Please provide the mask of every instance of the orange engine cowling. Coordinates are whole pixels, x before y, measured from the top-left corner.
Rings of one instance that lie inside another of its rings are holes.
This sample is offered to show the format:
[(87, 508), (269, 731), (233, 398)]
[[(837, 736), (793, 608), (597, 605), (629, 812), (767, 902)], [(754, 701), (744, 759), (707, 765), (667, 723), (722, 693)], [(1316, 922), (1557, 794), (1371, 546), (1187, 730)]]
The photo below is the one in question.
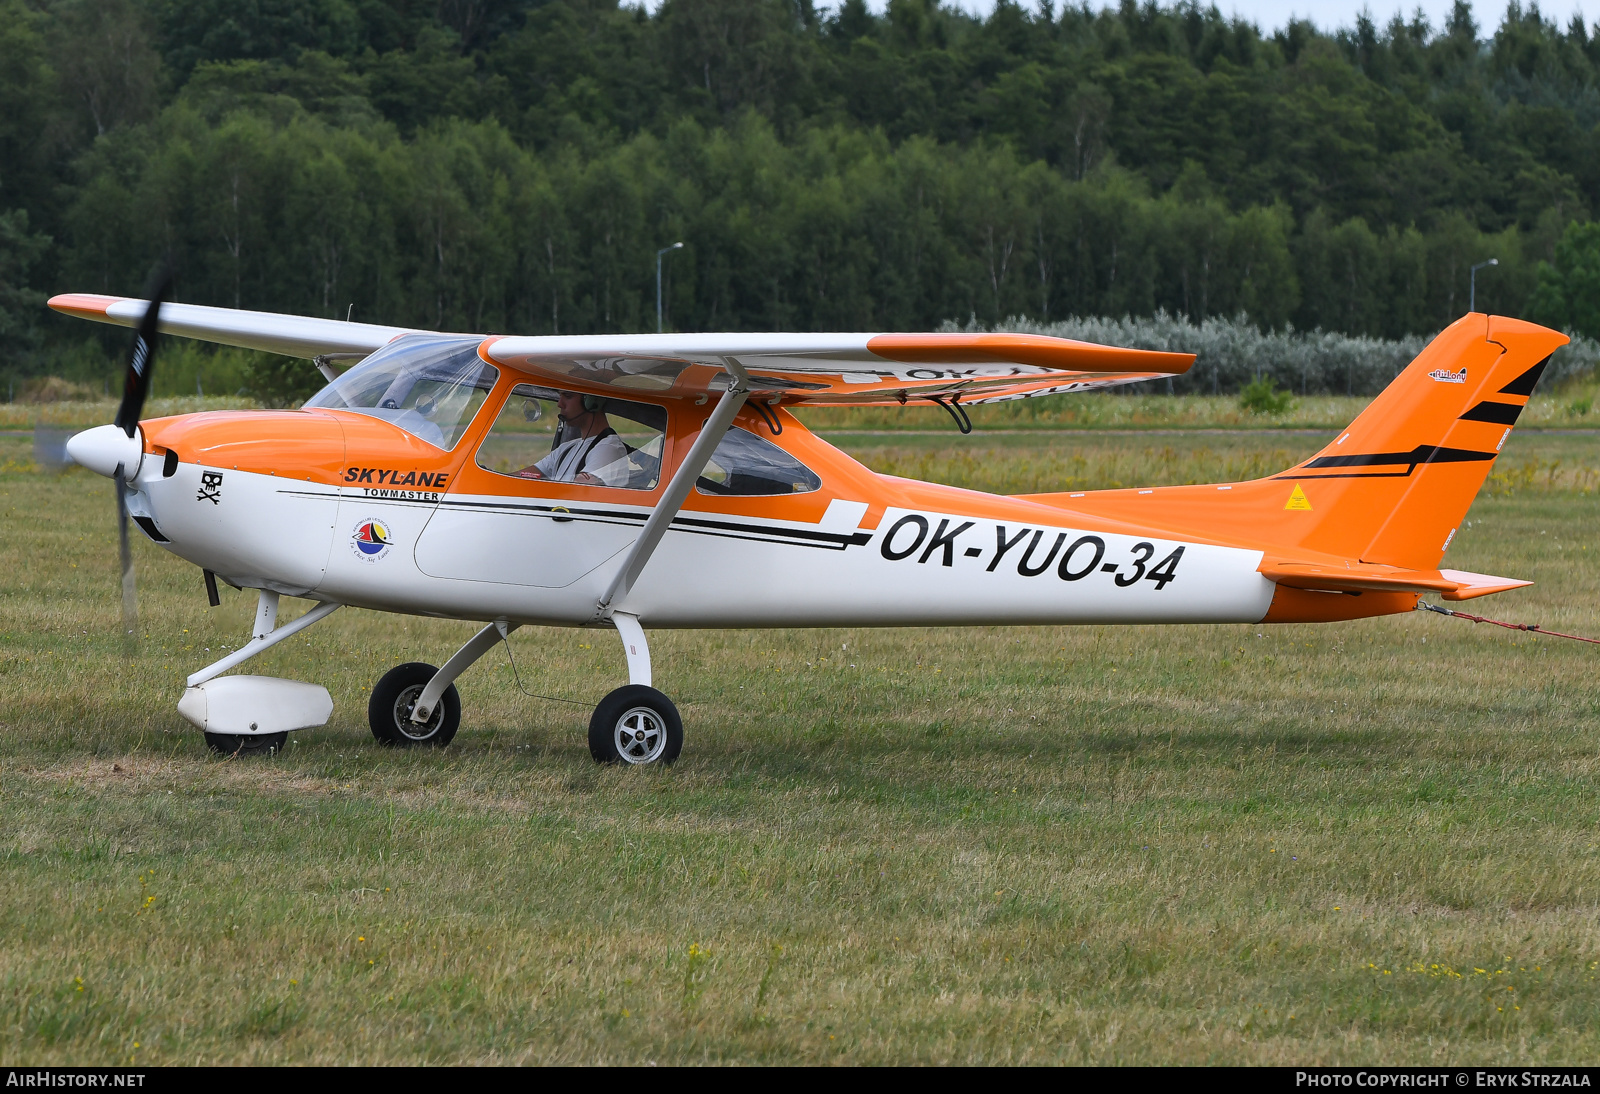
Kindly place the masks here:
[(237, 470), (336, 486), (344, 468), (345, 440), (339, 416), (324, 411), (306, 411), (227, 411), (199, 413), (141, 422), (147, 452), (164, 458), (167, 452), (175, 453), (177, 462), (227, 470)]
[(139, 525), (166, 548), (237, 586), (266, 588), (298, 596), (315, 589), (323, 580), (337, 517), (346, 446), (340, 415), (317, 411), (211, 412), (141, 422), (146, 450), (132, 507), (146, 510)]

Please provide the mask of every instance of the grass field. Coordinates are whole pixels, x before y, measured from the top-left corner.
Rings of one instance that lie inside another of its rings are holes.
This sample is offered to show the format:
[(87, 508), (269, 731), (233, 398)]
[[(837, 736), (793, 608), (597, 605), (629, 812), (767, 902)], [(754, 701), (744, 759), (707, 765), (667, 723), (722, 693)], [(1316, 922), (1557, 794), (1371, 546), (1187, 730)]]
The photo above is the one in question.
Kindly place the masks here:
[[(254, 599), (230, 592), (210, 610), (195, 569), (138, 540), (143, 641), (132, 661), (119, 652), (111, 486), (80, 470), (53, 478), (33, 468), (27, 437), (0, 437), (0, 810), (0, 1063), (369, 1062), (1591, 1062), (1600, 1056), (1600, 696), (1594, 647), (1419, 615), (1330, 626), (661, 633), (653, 639), (659, 685), (679, 701), (688, 729), (682, 761), (666, 772), (598, 770), (583, 741), (588, 709), (523, 697), (500, 655), (462, 677), (463, 731), (446, 753), (393, 753), (376, 749), (364, 722), (365, 689), (394, 662), (448, 657), (471, 626), (346, 611), (257, 660), (253, 671), (322, 681), (335, 696), (334, 720), (268, 761), (213, 759), (174, 708), (185, 675), (246, 634)], [(1000, 490), (1174, 482), (1275, 470), (1322, 445), (1322, 432), (895, 435), (850, 418), (835, 440), (874, 467)], [(1600, 433), (1518, 433), (1448, 556), (1452, 566), (1537, 580), (1475, 610), (1599, 634), (1596, 486)], [(528, 689), (590, 702), (626, 677), (611, 633), (523, 630), (511, 640)]]

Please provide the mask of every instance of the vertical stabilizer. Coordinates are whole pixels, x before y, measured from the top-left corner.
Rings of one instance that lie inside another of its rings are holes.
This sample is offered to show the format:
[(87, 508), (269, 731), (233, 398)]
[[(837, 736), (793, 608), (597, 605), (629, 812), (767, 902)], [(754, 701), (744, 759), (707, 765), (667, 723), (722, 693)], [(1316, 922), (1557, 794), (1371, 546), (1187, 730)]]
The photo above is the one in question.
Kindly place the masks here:
[(1317, 499), (1313, 521), (1302, 527), (1301, 546), (1361, 561), (1420, 569), (1437, 568), (1458, 526), (1486, 478), (1554, 350), (1569, 340), (1558, 332), (1517, 320), (1473, 313), (1446, 328), (1334, 442), (1303, 464), (1274, 477)]

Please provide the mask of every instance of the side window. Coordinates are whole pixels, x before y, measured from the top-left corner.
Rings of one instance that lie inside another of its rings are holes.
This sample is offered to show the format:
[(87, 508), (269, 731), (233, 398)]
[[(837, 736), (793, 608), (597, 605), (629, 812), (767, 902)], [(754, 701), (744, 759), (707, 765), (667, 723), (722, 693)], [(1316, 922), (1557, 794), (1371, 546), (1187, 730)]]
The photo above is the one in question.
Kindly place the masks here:
[(558, 481), (640, 490), (653, 489), (659, 481), (666, 412), (663, 407), (524, 384), (516, 385), (475, 455), (478, 466), (495, 473), (525, 479)]
[(778, 446), (740, 427), (734, 427), (724, 436), (696, 485), (701, 494), (732, 496), (765, 496), (803, 493), (820, 489), (821, 478)]

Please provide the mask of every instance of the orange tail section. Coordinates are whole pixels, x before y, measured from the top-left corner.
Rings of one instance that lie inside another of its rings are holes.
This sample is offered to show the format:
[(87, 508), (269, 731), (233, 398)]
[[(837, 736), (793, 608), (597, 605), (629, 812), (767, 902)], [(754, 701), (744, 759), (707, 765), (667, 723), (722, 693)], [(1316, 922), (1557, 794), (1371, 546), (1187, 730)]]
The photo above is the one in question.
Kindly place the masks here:
[(1471, 313), (1444, 330), (1335, 441), (1306, 462), (1268, 481), (1293, 482), (1306, 499), (1305, 522), (1270, 541), (1364, 562), (1417, 569), (1436, 568), (1533, 391), (1551, 353), (1569, 340), (1559, 332), (1513, 319)]
[[(1472, 313), (1447, 327), (1334, 441), (1311, 458), (1281, 474), (1247, 483), (1105, 492), (1070, 499), (1064, 494), (1031, 495), (1032, 500), (1268, 552), (1262, 569), (1278, 581), (1285, 567), (1334, 565), (1369, 574), (1377, 583), (1354, 588), (1405, 588), (1399, 573), (1431, 572), (1433, 578), (1410, 581), (1413, 592), (1436, 588), (1439, 563), (1539, 380), (1550, 354), (1569, 340), (1558, 332), (1515, 319)], [(1395, 601), (1388, 610), (1407, 610), (1416, 597), (1399, 592), (1368, 594), (1362, 599)], [(1328, 619), (1378, 613), (1376, 602), (1329, 609)], [(1484, 575), (1462, 575), (1480, 579), (1475, 587), (1489, 592)], [(1306, 589), (1317, 582), (1295, 582)]]

